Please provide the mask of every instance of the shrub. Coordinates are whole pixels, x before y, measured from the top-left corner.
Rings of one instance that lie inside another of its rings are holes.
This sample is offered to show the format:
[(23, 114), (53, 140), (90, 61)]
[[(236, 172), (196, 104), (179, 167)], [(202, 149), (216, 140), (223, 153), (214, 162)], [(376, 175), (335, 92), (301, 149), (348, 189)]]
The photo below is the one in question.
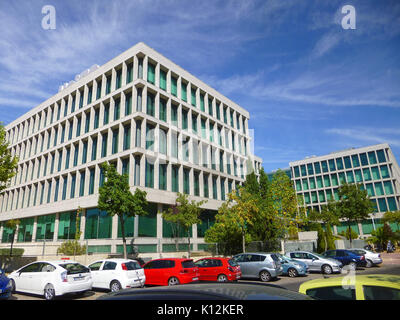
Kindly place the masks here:
[[(24, 249), (22, 248), (13, 248), (12, 255), (13, 256), (22, 256), (24, 252)], [(0, 249), (0, 256), (10, 256), (10, 248), (2, 248), (4, 249)]]
[(72, 255), (82, 255), (86, 253), (86, 245), (80, 245), (78, 241), (76, 240), (70, 240), (63, 242), (59, 248), (57, 250), (57, 254)]

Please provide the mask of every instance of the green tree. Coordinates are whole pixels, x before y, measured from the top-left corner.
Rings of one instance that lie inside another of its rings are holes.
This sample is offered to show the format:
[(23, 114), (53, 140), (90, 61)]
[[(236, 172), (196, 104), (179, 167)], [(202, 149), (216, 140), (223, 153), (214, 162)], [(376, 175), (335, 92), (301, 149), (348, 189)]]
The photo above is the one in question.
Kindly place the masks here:
[(127, 174), (120, 175), (114, 166), (105, 163), (101, 166), (104, 171), (105, 181), (102, 187), (99, 188), (98, 208), (105, 211), (112, 216), (117, 215), (120, 222), (123, 241), (123, 249), (124, 259), (127, 255), (125, 231), (125, 217), (129, 217), (146, 215), (148, 213), (146, 210), (148, 204), (146, 199), (147, 193), (137, 188), (133, 194), (131, 193)]
[(383, 222), (391, 223), (395, 223), (397, 227), (397, 231), (400, 231), (400, 210), (396, 210), (398, 211), (389, 211), (385, 213), (382, 219)]
[(12, 219), (5, 222), (5, 227), (11, 229), (12, 231), (11, 241), (10, 252), (10, 256), (12, 256), (14, 240), (15, 238), (15, 234), (19, 224), (20, 224), (20, 220), (16, 219)]
[(17, 165), (18, 161), (18, 157), (15, 156), (13, 157), (9, 148), (9, 144), (6, 140), (6, 131), (1, 121), (0, 123), (0, 193), (5, 189), (6, 189), (10, 180), (16, 173)]
[[(340, 218), (345, 220), (348, 224), (348, 228), (350, 231), (352, 223), (357, 223), (365, 219), (369, 218), (369, 214), (373, 212), (374, 210), (373, 204), (369, 198), (366, 190), (361, 189), (362, 184), (344, 184), (338, 189), (339, 200), (336, 205)], [(349, 230), (350, 239), (350, 247), (352, 244), (352, 238), (351, 233)]]
[(207, 200), (204, 200), (196, 202), (195, 200), (189, 201), (187, 194), (178, 193), (177, 196), (175, 205), (171, 207), (167, 210), (162, 213), (163, 219), (170, 222), (174, 223), (180, 226), (184, 231), (187, 235), (188, 243), (188, 256), (190, 259), (191, 253), (190, 232), (190, 228), (195, 224), (201, 223), (200, 216), (202, 211), (201, 206), (207, 202)]
[(388, 242), (390, 239), (393, 243), (394, 242), (400, 239), (398, 237), (391, 229), (390, 227), (386, 222), (383, 226), (371, 232), (371, 237), (370, 237), (366, 240), (370, 243), (381, 246), (381, 247), (383, 251), (386, 247)]

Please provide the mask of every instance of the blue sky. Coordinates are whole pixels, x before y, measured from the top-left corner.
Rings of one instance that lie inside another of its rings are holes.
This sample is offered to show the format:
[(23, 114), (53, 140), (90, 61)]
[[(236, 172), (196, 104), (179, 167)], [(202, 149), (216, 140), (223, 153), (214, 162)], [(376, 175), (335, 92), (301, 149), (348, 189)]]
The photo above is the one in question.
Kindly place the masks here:
[[(167, 0), (115, 1), (38, 1), (0, 1), (0, 120), (7, 124), (55, 94), (59, 86), (94, 64), (103, 64), (140, 41), (144, 42), (248, 110), (251, 116), (249, 125), (255, 132), (254, 143), (255, 153), (263, 159), (265, 171), (288, 167), (288, 163), (312, 155), (320, 155), (351, 147), (359, 147), (385, 142), (390, 144), (398, 161), (400, 159), (400, 1), (321, 1), (314, 0), (300, 1), (283, 0), (257, 1), (173, 1)], [(42, 8), (46, 5), (53, 5), (56, 10), (56, 30), (42, 29)], [(354, 6), (356, 13), (356, 29), (342, 29), (342, 7), (348, 4)]]

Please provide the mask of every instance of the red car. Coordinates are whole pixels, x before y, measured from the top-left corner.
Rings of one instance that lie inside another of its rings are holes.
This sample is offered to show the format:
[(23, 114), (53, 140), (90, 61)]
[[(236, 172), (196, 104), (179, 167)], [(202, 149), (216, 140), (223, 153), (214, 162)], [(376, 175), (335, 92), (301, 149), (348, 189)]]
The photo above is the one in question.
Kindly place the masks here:
[(229, 281), (235, 281), (241, 278), (241, 274), (242, 275), (240, 266), (233, 260), (229, 258), (224, 258), (215, 257), (211, 258), (204, 258), (199, 260), (195, 262), (195, 265), (199, 267), (200, 277), (200, 281), (218, 281), (222, 282)]
[(189, 283), (194, 282), (199, 280), (199, 276), (198, 267), (194, 263), (192, 259), (174, 258), (166, 258), (160, 259), (152, 260), (146, 263), (143, 267), (145, 274), (146, 278), (145, 285), (172, 285)]

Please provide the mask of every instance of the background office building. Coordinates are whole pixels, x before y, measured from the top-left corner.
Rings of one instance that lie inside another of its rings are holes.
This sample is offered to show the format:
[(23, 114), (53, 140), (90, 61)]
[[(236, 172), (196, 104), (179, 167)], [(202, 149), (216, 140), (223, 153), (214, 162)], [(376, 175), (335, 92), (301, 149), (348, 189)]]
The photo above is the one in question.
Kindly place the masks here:
[[(380, 219), (385, 212), (397, 210), (400, 208), (400, 170), (395, 158), (388, 144), (379, 144), (362, 148), (345, 150), (318, 157), (314, 156), (298, 161), (290, 162), (290, 175), (297, 193), (303, 196), (305, 205), (310, 208), (320, 211), (322, 205), (327, 204), (327, 200), (338, 200), (338, 187), (344, 183), (361, 183), (363, 188), (367, 190), (369, 196), (375, 207), (375, 212), (369, 216), (372, 218), (355, 225), (351, 226), (359, 235), (370, 234), (373, 229), (382, 226)], [(347, 224), (342, 224), (336, 227), (336, 232), (339, 233), (345, 230)], [(396, 230), (396, 225), (392, 225), (393, 230)]]
[[(100, 165), (106, 161), (115, 165), (119, 173), (128, 173), (132, 192), (137, 186), (148, 192), (148, 216), (127, 219), (126, 235), (129, 239), (135, 237), (135, 244), (141, 253), (176, 252), (174, 228), (162, 219), (161, 212), (174, 203), (178, 192), (186, 193), (196, 200), (207, 199), (201, 219), (202, 223), (192, 227), (192, 250), (204, 249), (204, 234), (213, 222), (215, 214), (229, 192), (241, 184), (251, 168), (260, 166), (261, 160), (251, 154), (248, 124), (249, 116), (248, 112), (143, 43), (139, 43), (125, 52), (66, 86), (62, 87), (57, 94), (6, 126), (6, 137), (10, 143), (12, 154), (19, 157), (18, 172), (7, 189), (0, 194), (0, 247), (9, 247), (12, 233), (3, 222), (18, 218), (21, 222), (15, 237), (16, 246), (25, 248), (25, 254), (36, 252), (40, 241), (46, 241), (46, 251), (53, 246), (54, 252), (61, 242), (75, 237), (77, 208), (82, 207), (80, 222), (81, 240), (87, 240), (89, 252), (113, 253), (122, 251), (121, 231), (117, 217), (112, 217), (97, 208), (98, 190), (105, 180)], [(186, 250), (186, 245), (180, 244), (179, 249)]]

